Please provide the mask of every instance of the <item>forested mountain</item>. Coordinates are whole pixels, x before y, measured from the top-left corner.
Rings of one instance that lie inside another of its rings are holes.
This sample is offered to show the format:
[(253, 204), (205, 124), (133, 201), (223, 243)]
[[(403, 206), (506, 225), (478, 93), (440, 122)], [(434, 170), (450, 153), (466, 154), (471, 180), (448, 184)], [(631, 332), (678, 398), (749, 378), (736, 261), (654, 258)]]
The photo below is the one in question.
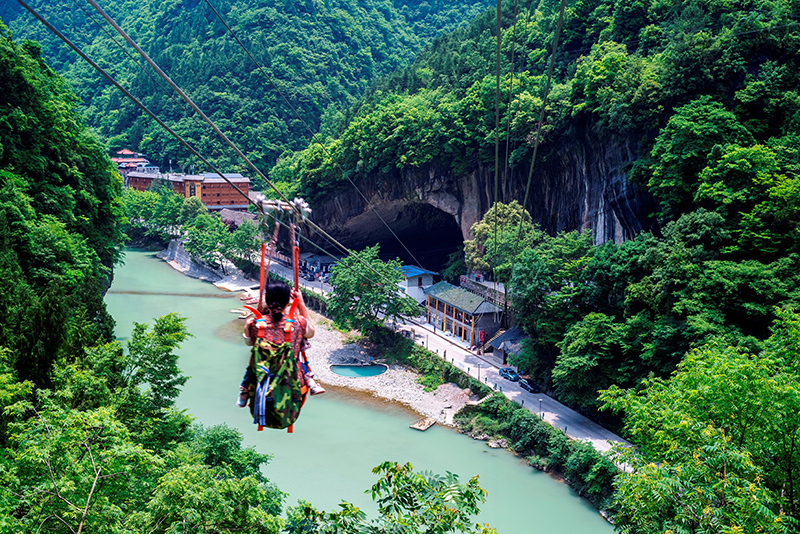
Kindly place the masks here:
[[(722, 2), (579, 2), (567, 2), (562, 39), (556, 54), (553, 83), (544, 116), (540, 156), (545, 167), (549, 160), (566, 156), (559, 148), (587, 134), (599, 145), (633, 139), (634, 161), (627, 177), (647, 186), (653, 173), (658, 174), (651, 188), (659, 195), (665, 215), (687, 207), (692, 186), (656, 170), (655, 157), (677, 162), (684, 156), (673, 151), (690, 150), (685, 139), (681, 145), (655, 142), (667, 122), (683, 106), (694, 102), (702, 122), (716, 124), (731, 116), (749, 141), (770, 145), (784, 165), (797, 165), (798, 79), (796, 40), (799, 32), (797, 2), (750, 2), (741, 7)], [(470, 172), (479, 162), (494, 166), (496, 17), (491, 9), (475, 19), (470, 26), (438, 38), (432, 46), (422, 51), (413, 65), (403, 67), (377, 82), (371, 92), (355, 106), (355, 117), (337, 129), (337, 140), (329, 144), (330, 159), (315, 146), (282, 162), (285, 180), (298, 175), (307, 196), (323, 195), (347, 184), (335, 162), (352, 176), (412, 168), (441, 161), (458, 173)], [(509, 142), (510, 166), (527, 174), (558, 14), (557, 2), (538, 2), (520, 9), (514, 23), (512, 2), (503, 3), (500, 107), (501, 143)], [(739, 139), (723, 127), (693, 134), (705, 139), (698, 153), (715, 144)], [(698, 173), (701, 160), (686, 161), (685, 174)]]
[[(206, 2), (195, 0), (107, 2), (104, 8), (244, 151), (266, 173), (284, 151), (305, 148), (310, 137), (301, 120), (316, 132), (323, 117), (334, 123), (345, 118), (338, 109), (348, 107), (377, 78), (413, 60), (415, 53), (435, 36), (468, 22), (492, 2), (455, 0), (424, 1), (376, 0), (310, 0), (301, 2), (268, 0), (217, 0), (210, 2), (263, 66), (300, 115), (299, 120), (230, 35)], [(41, 41), (44, 55), (69, 81), (85, 105), (82, 112), (89, 126), (107, 140), (111, 149), (126, 147), (146, 153), (156, 165), (184, 168), (192, 162), (183, 148), (106, 82), (14, 1), (0, 4), (0, 17), (17, 36)], [(30, 3), (97, 61), (125, 83), (127, 87), (217, 165), (232, 172), (245, 169), (191, 115), (187, 107), (177, 104), (149, 76), (145, 75), (93, 20), (102, 21), (106, 30), (123, 42), (89, 5), (60, 0), (56, 2), (35, 1)], [(138, 58), (133, 48), (125, 47)]]
[[(655, 199), (650, 231), (598, 248), (589, 235), (532, 233), (522, 241), (513, 226), (477, 246), (492, 259), (478, 268), (510, 283), (520, 322), (536, 342), (518, 362), (576, 406), (597, 406), (596, 392), (612, 384), (635, 385), (651, 371), (666, 377), (689, 349), (714, 338), (758, 351), (770, 333), (774, 307), (800, 303), (800, 206), (797, 195), (800, 164), (800, 52), (800, 8), (793, 2), (753, 2), (742, 6), (719, 2), (568, 2), (544, 119), (535, 184), (545, 169), (580, 170), (583, 160), (571, 153), (579, 143), (587, 155), (622, 145), (630, 157), (626, 166), (611, 169)], [(411, 65), (378, 82), (324, 153), (317, 144), (282, 161), (272, 172), (313, 200), (353, 188), (346, 179), (366, 176), (385, 184), (412, 169), (449, 167), (455, 176), (494, 165), (495, 91), (494, 55), (496, 18), (489, 10), (465, 28), (441, 37)], [(508, 141), (510, 176), (517, 185), (501, 186), (500, 191), (523, 191), (530, 162), (558, 13), (558, 4), (546, 1), (520, 11), (514, 22), (511, 2), (503, 5), (500, 141)], [(557, 208), (571, 209), (567, 198)], [(507, 243), (498, 253), (494, 242)]]

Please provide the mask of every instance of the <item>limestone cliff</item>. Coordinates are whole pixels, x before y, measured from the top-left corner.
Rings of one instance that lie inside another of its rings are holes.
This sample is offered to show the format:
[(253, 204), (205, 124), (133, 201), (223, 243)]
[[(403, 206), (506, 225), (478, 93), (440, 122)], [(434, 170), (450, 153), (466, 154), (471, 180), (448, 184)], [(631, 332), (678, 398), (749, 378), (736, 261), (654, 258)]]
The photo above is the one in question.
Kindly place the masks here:
[[(461, 240), (471, 238), (470, 229), (488, 210), (494, 198), (494, 171), (479, 163), (469, 174), (457, 175), (446, 165), (439, 163), (420, 168), (408, 168), (390, 173), (366, 177), (356, 181), (360, 193), (350, 185), (331, 198), (314, 206), (314, 219), (320, 226), (347, 245), (357, 249), (391, 237), (380, 217), (404, 240), (423, 239), (447, 224), (458, 228)], [(601, 141), (588, 136), (565, 143), (542, 159), (535, 168), (527, 208), (535, 221), (550, 233), (576, 229), (593, 231), (597, 243), (627, 240), (654, 223), (650, 215), (657, 207), (649, 193), (626, 178), (626, 168), (640, 155), (636, 142), (630, 139), (613, 142)], [(530, 161), (511, 170), (507, 183), (500, 185), (499, 201), (507, 202), (516, 199), (523, 202)]]

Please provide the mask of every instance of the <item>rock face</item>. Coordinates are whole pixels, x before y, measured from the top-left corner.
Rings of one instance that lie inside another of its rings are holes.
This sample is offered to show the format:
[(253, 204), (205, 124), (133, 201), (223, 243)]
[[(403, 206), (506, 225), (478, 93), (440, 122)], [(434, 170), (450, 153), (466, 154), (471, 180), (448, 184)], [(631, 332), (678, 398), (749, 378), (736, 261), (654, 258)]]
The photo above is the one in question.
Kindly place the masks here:
[[(392, 237), (381, 220), (382, 218), (402, 240), (405, 236), (417, 238), (427, 232), (451, 225), (458, 229), (462, 240), (471, 238), (470, 229), (490, 208), (494, 198), (494, 171), (480, 164), (467, 174), (456, 176), (449, 166), (439, 163), (420, 168), (409, 168), (385, 174), (369, 176), (355, 181), (361, 193), (349, 186), (323, 203), (314, 206), (314, 220), (325, 230), (350, 247), (359, 248)], [(649, 193), (627, 180), (626, 169), (639, 155), (638, 145), (631, 139), (601, 142), (596, 138), (587, 136), (564, 144), (544, 160), (540, 159), (534, 170), (527, 207), (535, 222), (551, 234), (564, 230), (593, 230), (596, 243), (629, 239), (653, 223), (647, 216), (658, 208)], [(499, 184), (498, 201), (523, 200), (530, 165), (529, 161), (512, 168), (507, 182)]]

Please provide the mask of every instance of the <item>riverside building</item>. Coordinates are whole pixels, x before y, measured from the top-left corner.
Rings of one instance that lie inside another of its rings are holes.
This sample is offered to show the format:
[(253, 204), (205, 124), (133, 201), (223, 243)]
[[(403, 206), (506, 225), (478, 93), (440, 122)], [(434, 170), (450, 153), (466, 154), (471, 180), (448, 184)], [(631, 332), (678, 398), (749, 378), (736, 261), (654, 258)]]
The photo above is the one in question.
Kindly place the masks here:
[[(149, 169), (130, 171), (127, 176), (127, 186), (139, 191), (149, 190), (154, 181), (161, 181), (169, 185), (173, 191), (185, 198), (198, 197), (207, 208), (212, 211), (219, 211), (225, 209), (240, 211), (245, 211), (248, 207), (247, 196), (244, 196), (225, 180), (215, 173), (193, 174), (148, 172)], [(238, 173), (225, 173), (224, 175), (229, 181), (240, 189), (245, 195), (249, 194), (250, 179)]]
[(424, 291), (427, 298), (427, 322), (457, 338), (465, 341), (471, 346), (481, 346), (493, 336), (500, 328), (502, 316), (502, 309), (480, 296), (441, 280)]

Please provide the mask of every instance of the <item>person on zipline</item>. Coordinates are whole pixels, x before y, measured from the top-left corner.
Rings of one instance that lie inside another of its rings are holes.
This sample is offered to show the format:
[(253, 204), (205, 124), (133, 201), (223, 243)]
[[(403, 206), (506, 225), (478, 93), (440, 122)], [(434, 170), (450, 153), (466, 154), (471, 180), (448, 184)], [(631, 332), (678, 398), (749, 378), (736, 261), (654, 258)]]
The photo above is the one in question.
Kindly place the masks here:
[[(267, 324), (265, 336), (266, 340), (275, 344), (283, 343), (285, 339), (284, 327), (285, 323), (285, 314), (291, 299), (296, 299), (298, 312), (292, 329), (291, 344), (297, 363), (299, 376), (302, 384), (308, 386), (311, 395), (316, 395), (324, 393), (325, 389), (314, 381), (314, 376), (307, 364), (301, 361), (301, 354), (309, 345), (307, 340), (313, 337), (315, 333), (315, 328), (303, 299), (302, 293), (296, 289), (292, 289), (283, 281), (268, 279), (265, 284), (264, 305), (263, 314)], [(256, 381), (250, 363), (248, 366), (241, 384), (237, 406), (246, 407), (250, 395), (250, 388)], [(243, 335), (248, 346), (253, 346), (258, 336), (258, 331), (255, 318), (250, 316), (245, 323)]]

